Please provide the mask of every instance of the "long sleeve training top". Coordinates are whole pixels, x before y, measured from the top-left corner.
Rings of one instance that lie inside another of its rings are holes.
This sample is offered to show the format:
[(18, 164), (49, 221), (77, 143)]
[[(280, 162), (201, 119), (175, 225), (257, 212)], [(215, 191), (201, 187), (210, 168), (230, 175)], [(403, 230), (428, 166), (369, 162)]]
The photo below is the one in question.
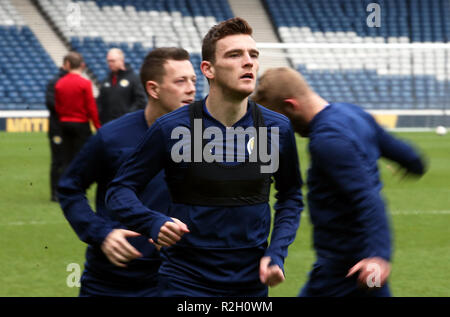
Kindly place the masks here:
[[(144, 257), (128, 262), (128, 268), (120, 268), (110, 263), (101, 250), (101, 245), (105, 238), (114, 229), (127, 227), (119, 222), (117, 215), (105, 206), (105, 198), (107, 186), (126, 157), (133, 152), (134, 148), (143, 137), (148, 129), (143, 110), (141, 110), (122, 117), (107, 124), (97, 131), (84, 146), (61, 178), (58, 188), (58, 197), (65, 216), (80, 239), (89, 245), (86, 254), (87, 261), (85, 266), (87, 270), (107, 280), (123, 283), (138, 283), (142, 281), (155, 278), (160, 264), (160, 259), (158, 253), (152, 244), (144, 236), (129, 238), (130, 243), (142, 253)], [(167, 212), (170, 202), (170, 198), (164, 178), (164, 171), (161, 171), (137, 194), (143, 205), (163, 213)], [(91, 208), (86, 196), (87, 190), (93, 183), (97, 184), (95, 211)]]
[[(303, 207), (301, 188), (302, 183), (294, 134), (289, 121), (286, 117), (259, 106), (270, 135), (271, 127), (279, 127), (279, 168), (273, 175), (277, 192), (276, 198), (274, 222), (270, 245), (267, 247), (271, 221), (270, 207), (268, 203), (230, 207), (172, 204), (167, 216), (144, 206), (136, 196), (136, 192), (162, 169), (165, 169), (167, 179), (183, 179), (183, 174), (186, 169), (186, 162), (174, 162), (171, 156), (172, 147), (181, 139), (171, 137), (173, 130), (182, 127), (188, 130), (190, 126), (189, 107), (182, 107), (158, 119), (152, 126), (136, 150), (121, 167), (108, 190), (106, 198), (108, 207), (128, 226), (156, 241), (162, 225), (173, 216), (188, 225), (190, 232), (186, 234), (173, 246), (162, 249), (163, 262), (159, 273), (190, 281), (238, 286), (260, 284), (258, 272), (260, 258), (265, 255), (282, 268), (288, 246), (294, 241)], [(227, 128), (209, 114), (204, 103), (202, 122), (205, 128), (218, 127), (225, 136)], [(233, 127), (249, 128), (254, 125), (249, 105), (245, 115)], [(248, 149), (244, 152), (248, 159)]]
[(410, 145), (392, 136), (376, 123), (372, 116), (356, 105), (341, 103), (335, 103), (329, 105), (314, 117), (309, 126), (309, 149), (311, 157), (311, 164), (308, 174), (308, 201), (311, 220), (314, 227), (314, 245), (319, 259), (330, 260), (334, 263), (354, 263), (362, 258), (378, 256), (390, 261), (391, 255), (391, 236), (385, 203), (381, 194), (382, 185), (380, 178), (377, 160), (382, 157), (395, 161), (410, 172), (419, 175), (424, 173), (424, 163), (415, 149)]

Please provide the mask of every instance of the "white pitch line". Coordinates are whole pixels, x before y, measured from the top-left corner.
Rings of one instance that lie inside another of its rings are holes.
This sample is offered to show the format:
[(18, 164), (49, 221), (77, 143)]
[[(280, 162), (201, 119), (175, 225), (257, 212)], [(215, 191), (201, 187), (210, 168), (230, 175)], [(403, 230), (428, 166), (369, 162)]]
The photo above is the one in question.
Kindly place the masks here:
[(36, 225), (43, 225), (52, 224), (50, 225), (57, 224), (61, 224), (65, 223), (61, 221), (56, 222), (56, 221), (51, 222), (47, 221), (16, 221), (14, 222), (4, 223), (0, 223), (0, 226), (17, 226)]
[(423, 211), (412, 210), (410, 211), (396, 211), (388, 212), (392, 215), (429, 215), (427, 214), (434, 215), (448, 215), (450, 214), (450, 210), (441, 210)]
[[(397, 215), (450, 215), (450, 210), (441, 210), (423, 211), (411, 210), (409, 211), (388, 211), (388, 214), (396, 216)], [(305, 212), (301, 214), (306, 217), (309, 215), (307, 214), (309, 213)]]

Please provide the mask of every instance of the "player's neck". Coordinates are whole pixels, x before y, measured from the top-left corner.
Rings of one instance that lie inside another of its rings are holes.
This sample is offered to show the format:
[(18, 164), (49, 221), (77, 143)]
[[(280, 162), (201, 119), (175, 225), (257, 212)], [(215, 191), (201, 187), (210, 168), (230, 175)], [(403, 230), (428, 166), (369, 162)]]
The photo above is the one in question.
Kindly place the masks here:
[(320, 112), (329, 104), (328, 101), (327, 101), (318, 95), (316, 94), (312, 94), (308, 99), (308, 104), (311, 106), (307, 108), (309, 109), (307, 116), (309, 117), (307, 119), (309, 123), (319, 112)]
[(82, 74), (82, 70), (80, 69), (72, 69), (68, 72), (72, 74), (77, 74), (81, 76)]
[(150, 101), (149, 101), (144, 111), (145, 118), (148, 125), (150, 127), (158, 118), (167, 113), (167, 111), (164, 111), (160, 106), (155, 104)]
[(208, 111), (214, 118), (220, 122), (226, 127), (230, 127), (238, 121), (245, 115), (247, 111), (248, 97), (242, 99), (238, 97), (234, 98), (229, 95), (231, 94), (226, 94), (221, 91), (215, 90), (211, 90), (206, 100), (206, 106)]

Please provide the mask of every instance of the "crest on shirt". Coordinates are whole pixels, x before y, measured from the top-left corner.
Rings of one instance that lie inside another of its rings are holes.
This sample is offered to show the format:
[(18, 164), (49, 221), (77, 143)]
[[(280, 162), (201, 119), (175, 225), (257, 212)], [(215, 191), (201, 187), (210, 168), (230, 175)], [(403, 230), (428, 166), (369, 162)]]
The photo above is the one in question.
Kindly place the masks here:
[(105, 82), (104, 85), (106, 87), (110, 87), (111, 86), (109, 82)]
[(122, 79), (119, 84), (121, 85), (119, 86), (126, 87), (129, 85), (129, 81), (126, 79)]
[(53, 136), (52, 140), (54, 144), (59, 145), (62, 143), (62, 137), (57, 135)]
[(253, 151), (254, 147), (254, 143), (255, 139), (254, 137), (251, 137), (248, 142), (247, 145), (247, 150), (249, 155), (251, 155)]

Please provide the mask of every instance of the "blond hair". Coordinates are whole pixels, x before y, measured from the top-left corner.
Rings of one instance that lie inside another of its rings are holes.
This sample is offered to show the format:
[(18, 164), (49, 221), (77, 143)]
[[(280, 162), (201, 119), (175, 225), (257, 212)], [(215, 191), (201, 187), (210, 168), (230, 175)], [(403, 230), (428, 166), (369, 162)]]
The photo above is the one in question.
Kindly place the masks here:
[(251, 97), (254, 101), (264, 106), (274, 110), (280, 109), (284, 104), (284, 100), (291, 98), (300, 98), (309, 94), (313, 91), (300, 73), (288, 67), (280, 67), (278, 68), (273, 68), (266, 70), (260, 78), (254, 93)]

